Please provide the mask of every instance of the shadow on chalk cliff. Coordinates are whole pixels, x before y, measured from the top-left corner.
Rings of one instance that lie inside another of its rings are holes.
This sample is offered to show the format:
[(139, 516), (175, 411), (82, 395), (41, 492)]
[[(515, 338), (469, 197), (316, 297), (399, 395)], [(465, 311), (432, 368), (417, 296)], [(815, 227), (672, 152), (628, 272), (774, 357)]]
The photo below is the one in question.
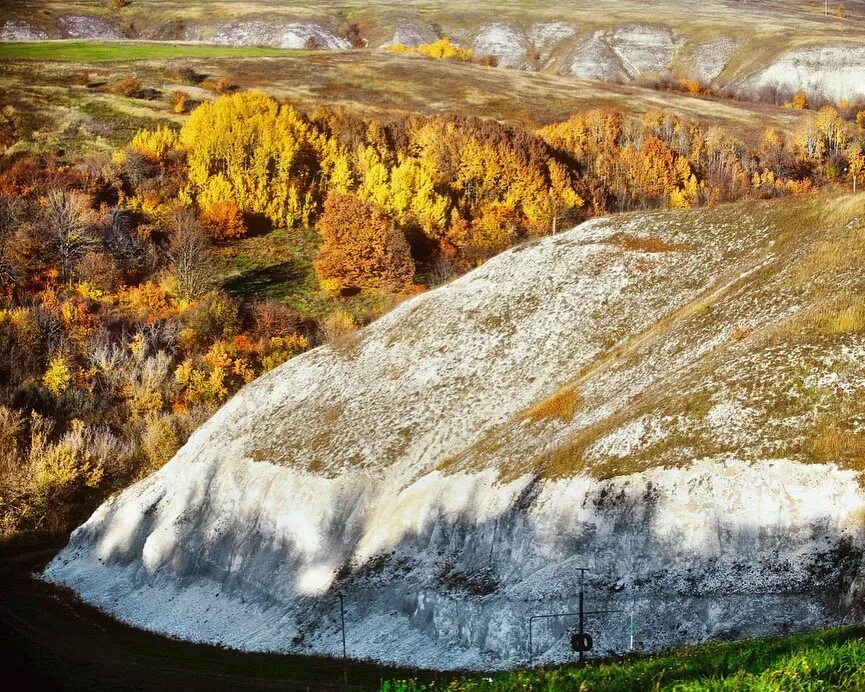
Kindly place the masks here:
[[(134, 621), (124, 606), (136, 589), (169, 583), (178, 593), (205, 580), (213, 585), (213, 602), (195, 600), (195, 611), (171, 612), (172, 602), (154, 608), (159, 619), (134, 624), (171, 633), (184, 632), (219, 599), (257, 610), (255, 615), (277, 634), (261, 634), (250, 646), (308, 653), (339, 653), (342, 641), (336, 593), (345, 594), (349, 655), (432, 667), (513, 666), (529, 661), (528, 624), (530, 615), (577, 611), (580, 566), (586, 566), (587, 609), (619, 611), (587, 618), (587, 626), (596, 641), (594, 655), (627, 652), (632, 620), (636, 648), (643, 651), (667, 646), (792, 632), (862, 620), (863, 556), (861, 528), (840, 528), (830, 513), (800, 525), (765, 523), (757, 513), (751, 523), (714, 515), (690, 532), (669, 526), (668, 507), (650, 483), (636, 488), (613, 478), (547, 515), (539, 514), (540, 484), (530, 484), (507, 510), (487, 521), (474, 521), (470, 511), (447, 517), (442, 510), (416, 530), (406, 530), (393, 548), (357, 565), (351, 558), (365, 527), (348, 519), (356, 507), (336, 507), (316, 536), (334, 566), (322, 591), (312, 596), (298, 589), (298, 574), (309, 567), (309, 548), (279, 537), (268, 517), (220, 513), (218, 527), (207, 497), (172, 521), (173, 542), (158, 564), (147, 565), (147, 541), (159, 516), (160, 496), (144, 511), (127, 541), (101, 554), (102, 564), (121, 566), (135, 575), (127, 584), (95, 579), (83, 586), (60, 567), (53, 576), (77, 589), (84, 598)], [(568, 633), (576, 618), (566, 617), (535, 623), (532, 655), (539, 662), (569, 660)], [(99, 527), (77, 532), (62, 559), (102, 568), (93, 559)], [(227, 632), (224, 644), (240, 646)], [(114, 521), (110, 509), (101, 526)]]

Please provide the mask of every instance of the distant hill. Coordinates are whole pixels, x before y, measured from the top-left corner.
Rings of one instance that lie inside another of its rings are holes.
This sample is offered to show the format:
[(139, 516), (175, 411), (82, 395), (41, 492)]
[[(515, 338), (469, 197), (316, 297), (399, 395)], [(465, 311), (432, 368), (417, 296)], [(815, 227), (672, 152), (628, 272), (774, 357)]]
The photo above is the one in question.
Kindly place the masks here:
[(356, 0), (307, 3), (131, 1), (118, 8), (103, 0), (85, 0), (75, 3), (35, 3), (24, 0), (0, 7), (0, 41), (26, 41), (63, 38), (105, 40), (138, 39), (339, 50), (382, 47), (399, 42), (409, 46), (447, 36), (483, 56), (494, 56), (501, 67), (543, 71), (589, 79), (624, 82), (668, 77), (687, 79), (747, 98), (780, 99), (799, 89), (831, 100), (865, 98), (865, 4), (859, 0), (831, 4), (827, 15), (823, 3), (710, 0), (694, 4), (683, 0), (643, 3), (603, 0), (599, 2), (567, 2), (556, 0), (526, 3), (515, 0), (485, 4), (465, 1), (441, 3), (425, 1), (362, 3)]

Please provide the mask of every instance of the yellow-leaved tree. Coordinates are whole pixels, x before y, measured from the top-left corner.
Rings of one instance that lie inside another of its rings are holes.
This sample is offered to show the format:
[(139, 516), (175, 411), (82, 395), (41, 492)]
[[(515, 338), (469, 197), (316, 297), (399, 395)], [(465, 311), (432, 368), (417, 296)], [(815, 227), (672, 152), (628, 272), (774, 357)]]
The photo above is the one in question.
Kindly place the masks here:
[(277, 226), (292, 227), (308, 223), (316, 205), (315, 181), (319, 170), (317, 151), (319, 136), (302, 116), (291, 106), (279, 103), (260, 91), (249, 91), (222, 97), (213, 103), (205, 103), (194, 110), (180, 132), (180, 141), (187, 153), (189, 192), (202, 208), (211, 208), (214, 204), (230, 202), (236, 204), (240, 212), (264, 216)]

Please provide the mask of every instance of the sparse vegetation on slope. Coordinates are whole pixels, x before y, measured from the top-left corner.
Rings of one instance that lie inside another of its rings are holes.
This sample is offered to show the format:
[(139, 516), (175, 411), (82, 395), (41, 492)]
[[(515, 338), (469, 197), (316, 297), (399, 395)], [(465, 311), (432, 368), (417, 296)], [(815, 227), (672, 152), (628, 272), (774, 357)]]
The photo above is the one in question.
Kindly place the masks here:
[[(574, 565), (590, 554), (598, 571), (587, 577), (595, 607), (636, 609), (644, 650), (716, 637), (741, 637), (849, 622), (860, 613), (856, 592), (864, 492), (857, 473), (803, 454), (810, 430), (839, 397), (831, 385), (843, 372), (854, 404), (862, 373), (857, 334), (828, 337), (791, 331), (775, 342), (765, 338), (774, 328), (821, 304), (815, 281), (789, 282), (809, 248), (860, 232), (863, 197), (838, 194), (609, 217), (508, 250), (446, 286), (417, 296), (332, 348), (314, 349), (251, 383), (214, 415), (164, 468), (101, 509), (48, 569), (48, 576), (115, 613), (172, 635), (242, 646), (324, 652), (336, 641), (332, 595), (338, 588), (352, 605), (353, 655), (453, 669), (513, 667), (529, 659), (527, 619), (536, 612), (574, 611)], [(567, 661), (565, 621), (536, 629), (531, 649), (537, 661)], [(598, 651), (622, 651), (622, 615), (594, 619)], [(178, 575), (177, 548), (183, 545), (204, 588), (178, 608), (189, 574)], [(659, 238), (648, 251), (615, 243), (621, 236)], [(157, 578), (141, 602), (142, 559)], [(280, 524), (288, 497), (300, 518)], [(843, 289), (859, 275), (850, 270), (835, 285)], [(558, 467), (547, 463), (558, 448), (567, 451)], [(238, 553), (244, 556), (239, 575), (228, 566)], [(260, 623), (249, 640), (249, 619)], [(315, 540), (299, 544), (296, 531)]]
[[(705, 226), (720, 213), (764, 235), (769, 246), (742, 255), (738, 263), (717, 276), (688, 303), (641, 330), (614, 334), (592, 362), (564, 384), (563, 392), (580, 391), (580, 401), (567, 418), (537, 415), (535, 408), (490, 431), (473, 449), (441, 466), (450, 471), (504, 466), (513, 478), (531, 469), (556, 478), (585, 472), (606, 479), (659, 465), (688, 465), (694, 459), (734, 454), (752, 456), (759, 447), (769, 453), (810, 461), (832, 461), (862, 472), (862, 436), (856, 424), (863, 411), (854, 392), (859, 376), (846, 362), (865, 328), (858, 316), (863, 288), (858, 269), (865, 243), (865, 198), (860, 195), (845, 197), (813, 197), (759, 207), (750, 204), (711, 209), (690, 218), (679, 232), (659, 236), (651, 217), (635, 219), (633, 229), (610, 239), (622, 250), (621, 258), (606, 260), (603, 267), (632, 266), (646, 273), (646, 281), (660, 281), (658, 269), (671, 263), (688, 263), (714, 246)], [(533, 447), (538, 425), (544, 423), (555, 441)], [(838, 389), (831, 385), (840, 367), (848, 385)], [(635, 381), (656, 382), (647, 389), (630, 386)], [(530, 435), (525, 427), (526, 416), (535, 423)], [(724, 245), (738, 245), (732, 236), (725, 236)], [(725, 416), (723, 434), (716, 414)]]

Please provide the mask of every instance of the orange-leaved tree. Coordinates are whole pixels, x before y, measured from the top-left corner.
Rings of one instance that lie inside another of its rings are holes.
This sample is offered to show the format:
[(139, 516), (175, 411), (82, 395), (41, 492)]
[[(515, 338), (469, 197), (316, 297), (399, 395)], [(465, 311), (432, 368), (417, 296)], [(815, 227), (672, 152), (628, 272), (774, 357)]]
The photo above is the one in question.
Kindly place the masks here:
[(322, 243), (313, 266), (320, 278), (334, 280), (344, 287), (400, 290), (410, 283), (414, 274), (414, 264), (404, 235), (374, 206), (351, 193), (334, 192), (328, 195), (318, 222)]

